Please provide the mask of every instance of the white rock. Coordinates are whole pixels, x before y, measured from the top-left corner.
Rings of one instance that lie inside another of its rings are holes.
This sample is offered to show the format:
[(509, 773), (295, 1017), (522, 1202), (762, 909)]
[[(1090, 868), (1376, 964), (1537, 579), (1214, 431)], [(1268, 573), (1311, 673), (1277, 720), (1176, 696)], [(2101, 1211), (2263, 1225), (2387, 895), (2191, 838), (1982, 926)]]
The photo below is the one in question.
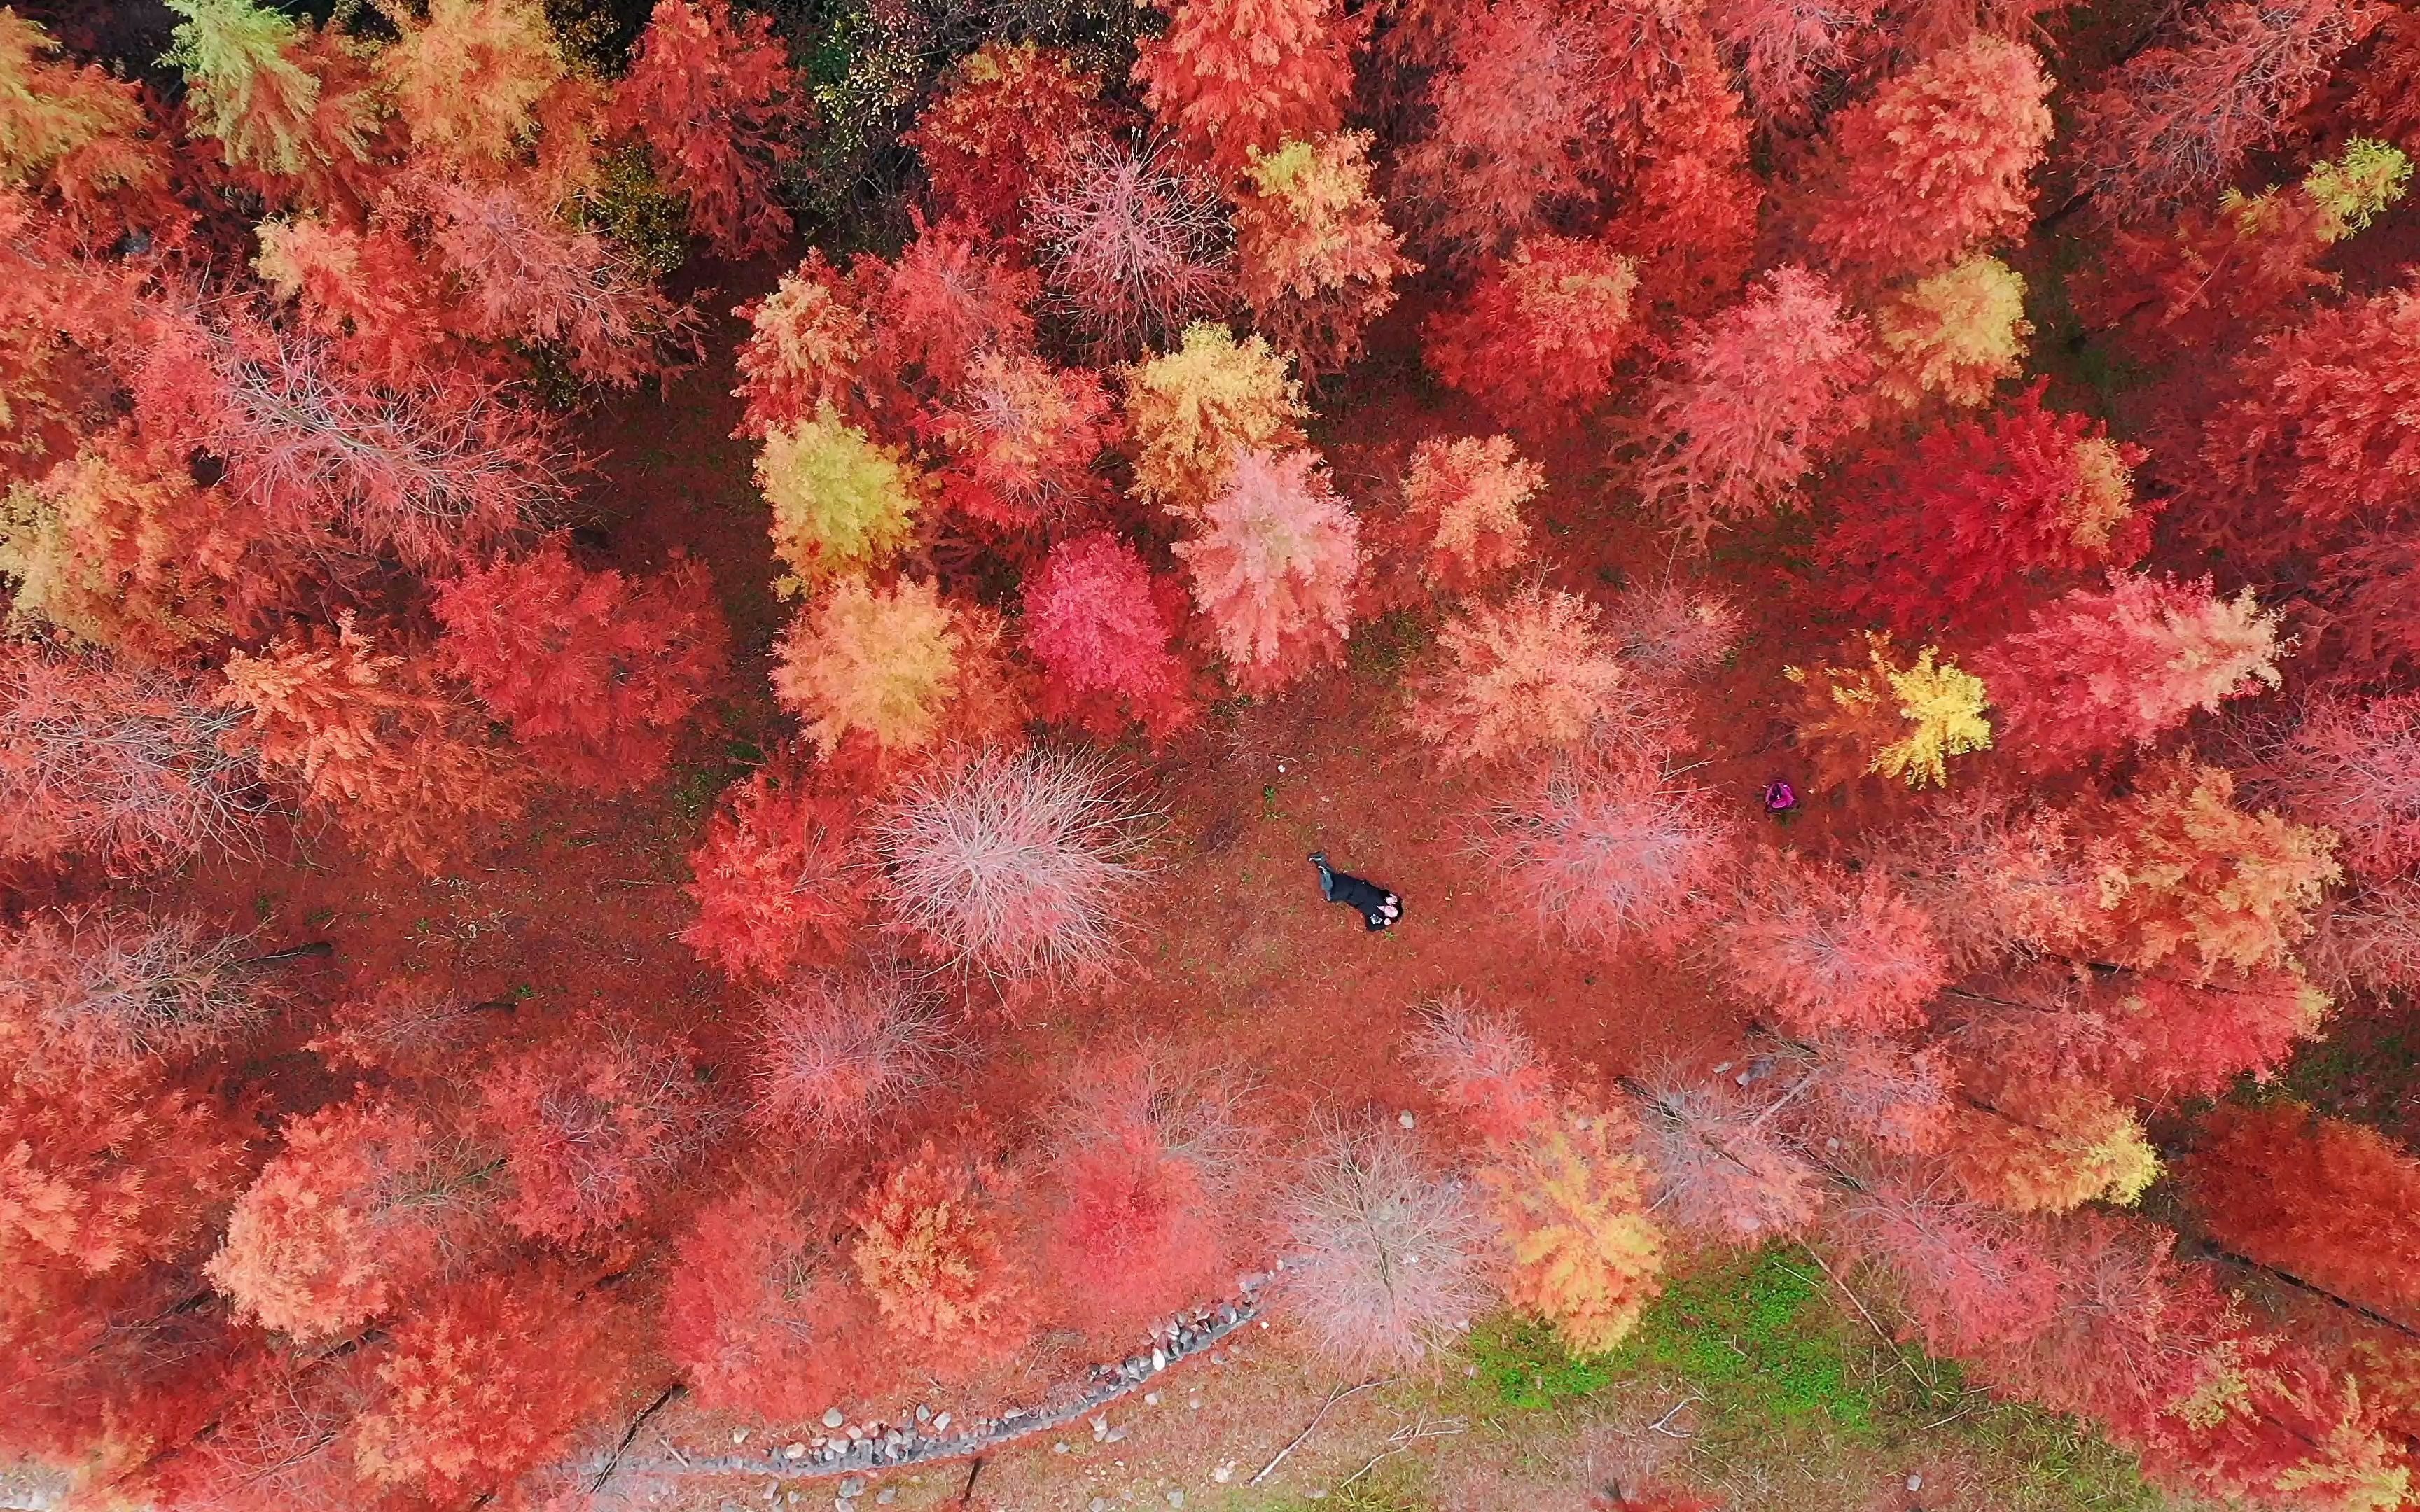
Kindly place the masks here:
[(1408, 1130), (1416, 1127), (1416, 1119), (1414, 1113), (1408, 1109), (1400, 1113), (1398, 1120), (1401, 1127)]
[(1919, 1472), (1909, 1475), (1906, 1482), (1906, 1489), (1911, 1492), (1920, 1490), (1922, 1484), (1922, 1476)]
[(836, 1406), (828, 1408), (822, 1418), (823, 1425), (828, 1428), (839, 1428), (845, 1421), (845, 1414)]
[(1152, 1352), (1151, 1361), (1152, 1370), (1156, 1373), (1163, 1370), (1167, 1367), (1168, 1358), (1164, 1351), (1158, 1348), (1155, 1348)]
[(1161, 1401), (1161, 1395), (1156, 1391), (1144, 1394), (1143, 1400), (1147, 1406), (1158, 1406)]
[(944, 1411), (935, 1416), (932, 1422), (933, 1428), (937, 1433), (946, 1431), (952, 1420), (952, 1412)]
[(878, 1491), (876, 1497), (876, 1504), (887, 1505), (894, 1501), (897, 1493), (895, 1488), (886, 1487)]
[(749, 1436), (749, 1429), (742, 1427), (734, 1430), (731, 1442), (735, 1444), (743, 1444)]
[(1235, 1467), (1232, 1461), (1215, 1468), (1211, 1473), (1212, 1480), (1218, 1484), (1226, 1484), (1231, 1480), (1234, 1473)]
[(806, 1443), (794, 1442), (784, 1447), (783, 1451), (783, 1457), (793, 1461), (804, 1458), (809, 1451)]
[(1093, 1418), (1090, 1425), (1095, 1441), (1105, 1440), (1109, 1430), (1109, 1426), (1106, 1415), (1099, 1415)]

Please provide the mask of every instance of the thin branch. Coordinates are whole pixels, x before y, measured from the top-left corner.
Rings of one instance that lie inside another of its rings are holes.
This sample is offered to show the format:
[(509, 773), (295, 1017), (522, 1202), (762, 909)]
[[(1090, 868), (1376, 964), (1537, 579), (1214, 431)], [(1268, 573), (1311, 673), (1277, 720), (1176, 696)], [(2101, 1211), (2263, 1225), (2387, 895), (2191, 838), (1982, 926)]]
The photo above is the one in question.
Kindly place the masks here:
[(1248, 1487), (1261, 1485), (1316, 1429), (1331, 1409), (1339, 1402), (1360, 1392), (1391, 1382), (1393, 1377), (1379, 1379), (1374, 1378), (1349, 1388), (1340, 1386), (1332, 1390), (1301, 1431), (1247, 1482)]

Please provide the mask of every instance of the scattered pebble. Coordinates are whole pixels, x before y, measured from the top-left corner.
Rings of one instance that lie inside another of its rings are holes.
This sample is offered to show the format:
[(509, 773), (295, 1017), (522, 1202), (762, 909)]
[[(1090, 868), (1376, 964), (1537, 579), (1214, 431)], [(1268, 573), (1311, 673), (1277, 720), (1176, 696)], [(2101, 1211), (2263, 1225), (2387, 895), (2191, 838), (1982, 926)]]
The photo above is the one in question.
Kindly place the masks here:
[(1218, 1466), (1211, 1473), (1212, 1480), (1218, 1484), (1225, 1484), (1231, 1480), (1236, 1468), (1233, 1461)]
[(743, 1427), (733, 1430), (732, 1442), (735, 1445), (744, 1443), (749, 1436), (749, 1429)]
[(1193, 1411), (1200, 1411), (1202, 1406), (1202, 1398), (1197, 1396), (1188, 1398), (1188, 1408)]
[(1151, 1406), (1158, 1406), (1162, 1400), (1160, 1393), (1154, 1391), (1145, 1394), (1143, 1399), (1145, 1404)]
[(1070, 1452), (1070, 1444), (1063, 1440), (1053, 1443), (1053, 1453), (1063, 1455)]
[(876, 1498), (877, 1504), (887, 1505), (893, 1502), (897, 1493), (895, 1488), (886, 1487), (878, 1491)]
[(836, 1405), (827, 1410), (822, 1418), (823, 1425), (828, 1428), (838, 1428), (845, 1422), (845, 1415)]
[(1416, 1124), (1416, 1119), (1414, 1113), (1408, 1109), (1400, 1113), (1398, 1120), (1400, 1126), (1407, 1130), (1414, 1128)]
[(947, 1411), (942, 1411), (933, 1420), (933, 1427), (937, 1433), (946, 1431), (952, 1420), (952, 1413)]
[(783, 1453), (784, 1458), (794, 1461), (804, 1458), (809, 1451), (807, 1445), (803, 1443), (794, 1442), (783, 1448)]
[(1166, 1494), (1166, 1499), (1171, 1508), (1183, 1508), (1187, 1503), (1184, 1491), (1180, 1489), (1169, 1489)]

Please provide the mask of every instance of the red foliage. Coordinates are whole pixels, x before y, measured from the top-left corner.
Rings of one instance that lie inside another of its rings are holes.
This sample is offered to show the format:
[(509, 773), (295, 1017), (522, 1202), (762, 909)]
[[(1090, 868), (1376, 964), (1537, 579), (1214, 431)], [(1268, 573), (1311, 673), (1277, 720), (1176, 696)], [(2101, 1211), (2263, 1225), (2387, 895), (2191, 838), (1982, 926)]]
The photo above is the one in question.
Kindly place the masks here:
[(852, 848), (857, 818), (848, 801), (817, 788), (793, 762), (773, 763), (726, 791), (691, 861), (695, 879), (688, 888), (701, 914), (681, 938), (731, 977), (777, 982), (799, 968), (832, 964), (847, 952), (869, 908), (874, 881)]
[(247, 959), (254, 948), (241, 936), (225, 936), (190, 917), (155, 918), (85, 909), (34, 911), (16, 928), (0, 927), (0, 1043), (22, 1068), (46, 1074), (127, 1069), (155, 1058), (184, 1062), (227, 1044), (266, 1018), (275, 1000)]
[(2420, 859), (2420, 694), (2397, 694), (2366, 700), (2321, 694), (2308, 705), (2293, 733), (2257, 771), (2257, 784), (2300, 822), (2335, 830), (2343, 842), (2337, 855), (2352, 871), (2381, 881), (2397, 877)]
[(244, 715), (217, 705), (206, 688), (166, 672), (124, 669), (96, 656), (69, 656), (21, 644), (0, 645), (0, 857), (53, 863), (74, 854), (94, 856), (113, 872), (145, 872), (175, 864), (210, 846), (240, 847), (250, 841), (264, 807), (254, 791), (258, 768), (240, 736)]
[(2226, 183), (2247, 154), (2268, 146), (2325, 83), (2337, 58), (2378, 23), (2382, 9), (2357, 0), (2228, 0), (2190, 13), (2175, 40), (2145, 49), (2119, 65), (2078, 106), (2079, 181), (2112, 217), (2133, 218), (2177, 199), (2212, 195)]
[(706, 1408), (783, 1421), (802, 1421), (856, 1391), (881, 1365), (866, 1302), (849, 1283), (847, 1263), (807, 1215), (796, 1210), (795, 1194), (744, 1189), (708, 1205), (676, 1241), (662, 1319), (666, 1350)]
[(2117, 328), (2131, 349), (2149, 358), (2172, 360), (2189, 350), (2242, 350), (2249, 339), (2289, 317), (2312, 291), (2336, 285), (2336, 275), (2321, 271), (2318, 264), (2346, 229), (2333, 208), (2297, 187), (2247, 199), (2227, 196), (2214, 208), (2191, 205), (2171, 221), (2115, 229), (2103, 265), (2074, 285), (2077, 313), (2096, 329)]
[(1556, 1114), (1558, 1098), (1545, 1067), (1538, 1061), (1535, 1044), (1511, 1015), (1480, 1011), (1458, 990), (1420, 1006), (1420, 1028), (1411, 1044), (1424, 1076), (1487, 1141), (1510, 1145)]
[(1404, 519), (1423, 553), (1418, 570), (1433, 590), (1449, 594), (1469, 594), (1510, 575), (1530, 555), (1530, 531), (1520, 508), (1545, 486), (1544, 470), (1519, 456), (1510, 437), (1423, 440), (1414, 449), (1403, 486), (1406, 505)]
[(576, 374), (596, 382), (625, 389), (668, 370), (665, 343), (685, 333), (689, 319), (599, 235), (566, 226), (539, 186), (510, 182), (473, 187), (426, 179), (413, 187), (436, 220), (429, 236), (442, 264), (464, 292), (449, 322), (484, 342), (554, 346)]
[(919, 151), (934, 194), (946, 215), (963, 217), (1002, 240), (1021, 240), (1026, 231), (1027, 199), (1041, 183), (1058, 171), (1061, 144), (1094, 139), (1107, 125), (1098, 75), (1079, 69), (1072, 56), (1053, 50), (993, 40), (960, 60), (904, 141)]
[(520, 1233), (566, 1247), (598, 1243), (615, 1227), (644, 1215), (662, 1194), (674, 1169), (697, 1149), (705, 1134), (700, 1087), (683, 1049), (616, 1038), (586, 1038), (540, 1046), (505, 1062), (483, 1079), (485, 1115), (502, 1140), (514, 1190), (502, 1213)]
[[(124, 1275), (147, 1264), (184, 1258), (248, 1175), (247, 1139), (257, 1132), (219, 1099), (164, 1084), (155, 1068), (115, 1064), (39, 1076), (23, 1068), (0, 1082), (0, 1263), (33, 1273), (55, 1264), (87, 1275)], [(16, 983), (0, 981), (0, 994), (11, 995)]]
[(1963, 1360), (1989, 1358), (2040, 1334), (2058, 1307), (2060, 1277), (2055, 1257), (2044, 1252), (2035, 1232), (2008, 1215), (1924, 1188), (1893, 1181), (1870, 1186), (1845, 1207), (1837, 1230), (1859, 1257), (1887, 1274), (1918, 1335), (1932, 1351)]
[(2233, 603), (2216, 596), (2210, 579), (2192, 585), (2166, 577), (2111, 575), (2106, 590), (2079, 587), (2033, 615), (2030, 628), (2010, 634), (1975, 656), (1973, 663), (2006, 721), (1999, 742), (2033, 767), (2048, 769), (2151, 741), (2184, 723), (2195, 709), (2215, 711), (2223, 701), (2253, 694), (2279, 681), (2273, 663), (2281, 653), (2274, 618), (2258, 613), (2248, 590)]
[(2420, 88), (2413, 87), (2413, 80), (2420, 79), (2420, 12), (2399, 8), (2390, 9), (2378, 24), (2375, 41), (2363, 67), (2354, 71), (2354, 95), (2347, 107), (2347, 115), (2364, 128), (2362, 134), (2379, 136), (2409, 152), (2420, 152)]
[(979, 523), (1002, 531), (1063, 529), (1085, 521), (1106, 503), (1109, 488), (1095, 468), (1120, 430), (1106, 387), (1097, 372), (1080, 368), (1058, 368), (1027, 352), (986, 350), (970, 362), (946, 405), (922, 424), (947, 455), (937, 476), (949, 505)]
[(1054, 1154), (1059, 1195), (1050, 1234), (1052, 1273), (1083, 1300), (1085, 1321), (1115, 1327), (1156, 1319), (1218, 1288), (1247, 1222), (1257, 1149), (1237, 1117), (1238, 1085), (1222, 1072), (1189, 1068), (1166, 1052), (1149, 1046), (1097, 1055), (1073, 1068), (1061, 1093)]
[(857, 292), (817, 248), (782, 280), (773, 294), (743, 305), (734, 312), (751, 321), (751, 332), (735, 356), (741, 385), (733, 393), (746, 402), (736, 438), (762, 440), (769, 430), (794, 427), (829, 408), (852, 424), (862, 421), (878, 401), (862, 393), (859, 373), (874, 340)]
[(1463, 306), (1432, 317), (1424, 330), (1424, 359), (1444, 382), (1471, 393), (1498, 424), (1541, 434), (1575, 428), (1611, 390), (1615, 366), (1637, 336), (1632, 305), (1637, 280), (1634, 266), (1601, 242), (1549, 235), (1521, 238), (1508, 259), (1488, 261)]
[(979, 244), (976, 229), (955, 222), (929, 227), (918, 221), (915, 236), (892, 265), (862, 260), (852, 270), (872, 335), (866, 359), (877, 383), (901, 383), (923, 393), (955, 392), (968, 381), (970, 365), (985, 353), (1018, 354), (1033, 347), (1034, 328), (1029, 309), (1039, 292), (1036, 275)]
[(798, 976), (762, 1000), (755, 1055), (753, 1111), (761, 1120), (789, 1136), (843, 1139), (863, 1133), (873, 1117), (931, 1084), (950, 1045), (939, 997), (894, 965), (873, 964), (839, 974)]
[(1163, 0), (1172, 18), (1166, 34), (1141, 42), (1133, 75), (1154, 115), (1186, 155), (1223, 178), (1233, 178), (1256, 152), (1269, 153), (1287, 142), (1311, 139), (1337, 131), (1352, 83), (1351, 56), (1367, 33), (1369, 13), (1347, 16), (1337, 0)]
[(2054, 127), (2045, 100), (2051, 84), (2030, 47), (1978, 35), (1884, 84), (1874, 96), (1836, 115), (1831, 124), (1808, 239), (1834, 267), (1876, 281), (1932, 270), (2024, 227), (2031, 206), (2025, 180), (2042, 158)]
[(210, 1281), (233, 1301), (238, 1316), (304, 1340), (338, 1339), (393, 1310), (440, 1273), (452, 1234), (470, 1214), (475, 1191), (441, 1159), (437, 1134), (422, 1118), (365, 1092), (294, 1120), (282, 1130), (282, 1147), (234, 1207), (222, 1246), (207, 1266)]
[(1872, 371), (1864, 321), (1847, 313), (1820, 275), (1787, 265), (1768, 274), (1763, 286), (1699, 327), (1682, 350), (1677, 363), (1651, 391), (1646, 432), (1656, 442), (1638, 481), (1646, 501), (1700, 544), (1716, 524), (1761, 518), (1789, 498), (1814, 464), (1865, 422), (1862, 390)]
[(691, 227), (726, 258), (740, 259), (777, 249), (791, 231), (789, 218), (774, 193), (778, 171), (799, 154), (793, 137), (809, 124), (811, 111), (768, 17), (751, 14), (735, 19), (727, 0), (659, 0), (629, 71), (613, 90), (616, 128), (635, 131), (648, 143), (658, 172), (687, 194)]
[(1032, 1301), (1026, 1277), (1011, 1257), (1000, 1198), (1002, 1177), (993, 1166), (961, 1153), (945, 1154), (929, 1140), (913, 1155), (879, 1174), (852, 1214), (857, 1232), (850, 1250), (860, 1279), (876, 1302), (886, 1323), (915, 1345), (935, 1351), (938, 1368), (970, 1369), (1019, 1348), (1030, 1329)]
[(434, 608), (444, 631), (440, 646), (490, 710), (510, 724), (518, 740), (571, 781), (605, 789), (642, 787), (664, 770), (680, 726), (725, 668), (727, 637), (704, 568), (682, 558), (659, 579), (632, 580), (612, 570), (591, 573), (572, 562), (564, 536), (550, 536), (529, 556), (473, 571), (440, 589)]
[(1914, 1023), (1945, 980), (1946, 964), (1928, 919), (1872, 871), (1859, 874), (1786, 855), (1759, 862), (1746, 872), (1721, 936), (1722, 959), (1731, 985), (1749, 1000), (1773, 1012), (1792, 1032), (1811, 1035), (1838, 1029), (1874, 1032)]
[(1609, 246), (1637, 260), (1639, 297), (1652, 303), (1691, 316), (1705, 315), (1738, 292), (1753, 264), (1763, 188), (1749, 163), (1750, 128), (1741, 100), (1710, 40), (1693, 36), (1683, 53), (1681, 80), (1648, 102), (1643, 122), (1644, 145), (1633, 182), (1603, 235)]
[(497, 389), (457, 375), (390, 386), (347, 370), (324, 338), (250, 323), (221, 333), (180, 318), (158, 321), (132, 383), (137, 418), (147, 428), (225, 460), (228, 484), (277, 527), (306, 534), (335, 528), (373, 550), (392, 550), (413, 568), (435, 568), (463, 561), (498, 543), (564, 493), (553, 468), (559, 450), (546, 423), (528, 409), (505, 403)]
[(1707, 793), (1668, 785), (1643, 767), (1622, 764), (1600, 770), (1588, 767), (1548, 774), (1490, 815), (1482, 841), (1486, 854), (1542, 923), (1558, 926), (1585, 940), (1638, 937), (1656, 951), (1669, 953), (1701, 929), (1717, 904), (1717, 887), (1732, 868), (1732, 827)]
[(2363, 1305), (2420, 1319), (2420, 1276), (2409, 1262), (2420, 1241), (2420, 1161), (2366, 1127), (2317, 1114), (2302, 1104), (2282, 1099), (2253, 1106), (2223, 1104), (2201, 1125), (2183, 1172), (2186, 1190), (2209, 1230), (2226, 1247)]
[(1500, 5), (1454, 8), (1440, 69), (1429, 85), (1435, 121), (1429, 132), (1399, 152), (1396, 165), (1398, 194), (1423, 223), (1427, 241), (1461, 259), (1490, 255), (1592, 199), (1611, 165), (1603, 159), (1609, 60), (1584, 8), (1559, 6), (1548, 0), (1508, 0)]
[(602, 1325), (597, 1304), (518, 1276), (492, 1275), (458, 1285), (432, 1297), (395, 1329), (391, 1349), (377, 1365), (380, 1392), (353, 1428), (354, 1463), (365, 1479), (376, 1486), (413, 1488), (439, 1501), (469, 1497), (508, 1484), (552, 1455), (618, 1385), (592, 1345)]
[(1983, 421), (1959, 420), (1925, 433), (1911, 451), (1876, 448), (1859, 460), (1839, 487), (1840, 516), (1822, 543), (1825, 567), (1843, 610), (1905, 634), (1952, 621), (1989, 621), (2046, 577), (2135, 564), (2149, 547), (2150, 510), (2133, 507), (2128, 471), (2147, 456), (2142, 449), (2107, 440), (2102, 424), (2086, 416), (2044, 409), (2039, 383), (2014, 406)]
[(1709, 8), (1708, 22), (1716, 39), (1742, 56), (1748, 95), (1759, 119), (1770, 126), (1800, 127), (1807, 121), (1813, 100), (1829, 76), (1843, 69), (1852, 61), (1854, 48), (1883, 8), (1883, 0), (1718, 0)]
[(1099, 533), (1060, 543), (1024, 586), (1024, 625), (1027, 644), (1045, 668), (1040, 704), (1044, 717), (1071, 720), (1105, 738), (1116, 738), (1135, 722), (1157, 744), (1188, 728), (1199, 712), (1191, 691), (1191, 670), (1171, 646), (1176, 606), (1170, 602), (1171, 586), (1153, 578), (1134, 548), (1112, 534)]
[(2231, 393), (2203, 429), (2200, 472), (2187, 481), (2188, 496), (2197, 508), (2188, 524), (2197, 534), (2254, 562), (2273, 561), (2280, 550), (2328, 543), (2350, 522), (2367, 516), (2396, 517), (2420, 504), (2420, 437), (2408, 423), (2408, 396), (2420, 382), (2420, 290), (2402, 289), (2319, 312), (2303, 326), (2261, 345), (2238, 361)]
[(313, 626), (272, 643), (260, 656), (234, 654), (217, 702), (250, 714), (249, 739), (268, 773), (294, 783), (381, 860), (402, 860), (432, 874), (478, 821), (509, 818), (520, 811), (520, 783), (467, 701), (439, 684), (427, 656), (384, 652), (355, 629), (350, 612), (340, 615), (333, 635)]
[(1191, 572), (1193, 596), (1214, 631), (1229, 679), (1239, 691), (1257, 696), (1275, 695), (1317, 668), (1339, 660), (1350, 627), (1351, 588), (1360, 567), (1357, 518), (1339, 497), (1316, 454), (1306, 450), (1281, 454), (1239, 451), (1225, 486), (1204, 510), (1202, 532), (1172, 548)]

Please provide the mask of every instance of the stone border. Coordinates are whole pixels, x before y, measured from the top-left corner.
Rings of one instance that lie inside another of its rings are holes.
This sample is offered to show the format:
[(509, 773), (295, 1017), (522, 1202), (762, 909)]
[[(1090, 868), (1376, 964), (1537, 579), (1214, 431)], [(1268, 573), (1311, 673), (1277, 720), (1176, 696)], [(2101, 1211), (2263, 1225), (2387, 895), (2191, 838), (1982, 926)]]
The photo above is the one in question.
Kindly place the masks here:
[[(1173, 1365), (1205, 1351), (1260, 1318), (1259, 1293), (1269, 1276), (1244, 1277), (1237, 1298), (1170, 1320), (1152, 1335), (1152, 1348), (1118, 1363), (1094, 1365), (1074, 1397), (974, 1419), (959, 1433), (936, 1433), (933, 1426), (949, 1415), (887, 1427), (879, 1422), (861, 1440), (836, 1443), (838, 1429), (813, 1444), (800, 1440), (758, 1455), (625, 1457), (605, 1468), (608, 1479), (625, 1475), (677, 1477), (740, 1475), (791, 1482), (885, 1474), (982, 1454), (1005, 1443), (1074, 1423), (1129, 1394)], [(859, 1493), (845, 1487), (844, 1499)]]

